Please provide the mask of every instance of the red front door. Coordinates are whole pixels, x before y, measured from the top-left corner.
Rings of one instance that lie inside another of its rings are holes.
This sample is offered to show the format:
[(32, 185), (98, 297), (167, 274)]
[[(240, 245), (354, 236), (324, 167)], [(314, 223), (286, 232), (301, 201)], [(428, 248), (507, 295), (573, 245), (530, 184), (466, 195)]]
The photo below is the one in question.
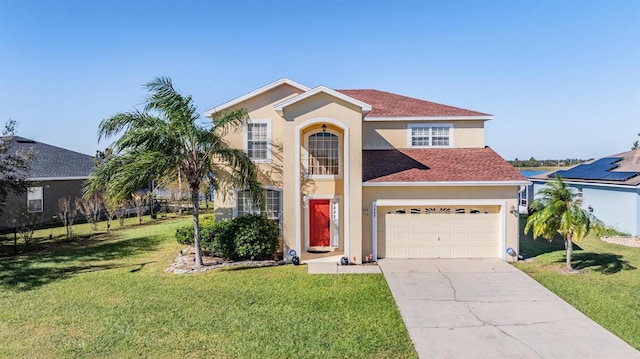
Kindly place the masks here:
[(309, 241), (311, 247), (319, 246), (323, 246), (327, 247), (330, 246), (330, 202), (327, 198), (326, 200), (309, 200), (309, 213), (310, 219), (309, 221), (310, 225), (309, 232), (310, 236)]

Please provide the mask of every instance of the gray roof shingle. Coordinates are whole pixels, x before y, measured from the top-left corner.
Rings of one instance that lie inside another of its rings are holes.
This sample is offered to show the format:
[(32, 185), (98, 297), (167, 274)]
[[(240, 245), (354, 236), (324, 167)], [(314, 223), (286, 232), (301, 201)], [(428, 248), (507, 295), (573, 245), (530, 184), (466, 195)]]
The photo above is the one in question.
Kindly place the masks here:
[(46, 178), (58, 178), (62, 179), (69, 178), (88, 178), (91, 173), (94, 169), (94, 157), (84, 154), (17, 136), (13, 136), (11, 144), (11, 148), (19, 151), (33, 151), (33, 158), (30, 162), (30, 180), (36, 180)]

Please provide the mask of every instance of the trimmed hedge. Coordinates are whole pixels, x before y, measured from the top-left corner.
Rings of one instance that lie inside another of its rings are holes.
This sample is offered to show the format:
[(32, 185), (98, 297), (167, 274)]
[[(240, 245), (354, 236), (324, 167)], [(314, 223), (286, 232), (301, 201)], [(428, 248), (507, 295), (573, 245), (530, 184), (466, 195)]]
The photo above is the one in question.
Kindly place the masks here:
[[(255, 259), (267, 259), (272, 258), (278, 246), (278, 229), (274, 221), (260, 215), (237, 216), (234, 220), (214, 222), (212, 217), (206, 217), (200, 222), (201, 248), (212, 255), (234, 260)], [(194, 230), (192, 225), (176, 229), (176, 240), (182, 244), (193, 245)]]
[[(193, 224), (191, 224), (177, 229), (175, 236), (178, 243), (188, 245), (194, 245), (194, 228)], [(204, 237), (202, 234), (203, 229), (211, 226), (214, 222), (214, 216), (205, 216), (199, 221), (199, 225), (201, 233), (201, 242)]]
[(274, 221), (259, 215), (238, 216), (232, 221), (233, 231), (234, 238), (236, 257), (231, 259), (262, 259), (271, 258), (277, 249), (278, 243), (278, 229)]

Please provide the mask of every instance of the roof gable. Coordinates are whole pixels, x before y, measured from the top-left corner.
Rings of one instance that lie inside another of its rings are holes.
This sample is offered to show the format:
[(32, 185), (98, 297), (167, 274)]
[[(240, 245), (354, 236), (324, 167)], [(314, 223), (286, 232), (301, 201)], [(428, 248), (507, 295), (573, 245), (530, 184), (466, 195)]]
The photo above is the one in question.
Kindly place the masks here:
[(372, 106), (355, 98), (349, 96), (337, 91), (328, 88), (324, 86), (319, 86), (315, 88), (305, 92), (299, 95), (277, 104), (274, 107), (275, 110), (281, 113), (284, 109), (286, 107), (294, 104), (321, 93), (323, 93), (346, 102), (354, 105), (360, 108), (363, 113), (367, 113), (371, 111)]
[(287, 78), (283, 78), (281, 79), (250, 92), (244, 95), (222, 104), (216, 107), (209, 110), (205, 111), (204, 116), (210, 118), (216, 113), (223, 111), (236, 105), (252, 98), (260, 95), (285, 84), (293, 87), (305, 92), (309, 90), (309, 88), (303, 85), (291, 80)]
[(397, 117), (468, 117), (468, 119), (492, 119), (491, 115), (475, 111), (455, 107), (387, 92), (370, 89), (355, 89), (351, 90), (336, 90), (346, 95), (367, 103), (371, 105), (372, 109), (366, 118), (379, 117), (390, 118)]

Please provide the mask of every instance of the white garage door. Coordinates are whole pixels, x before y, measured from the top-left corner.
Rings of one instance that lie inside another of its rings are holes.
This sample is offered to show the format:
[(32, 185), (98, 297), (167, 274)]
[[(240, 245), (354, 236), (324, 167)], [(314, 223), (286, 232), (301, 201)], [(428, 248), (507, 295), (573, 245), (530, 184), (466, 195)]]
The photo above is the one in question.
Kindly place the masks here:
[(497, 208), (493, 207), (481, 208), (459, 208), (415, 209), (397, 210), (385, 214), (385, 250), (387, 258), (456, 258), (499, 257), (500, 239), (500, 222)]

